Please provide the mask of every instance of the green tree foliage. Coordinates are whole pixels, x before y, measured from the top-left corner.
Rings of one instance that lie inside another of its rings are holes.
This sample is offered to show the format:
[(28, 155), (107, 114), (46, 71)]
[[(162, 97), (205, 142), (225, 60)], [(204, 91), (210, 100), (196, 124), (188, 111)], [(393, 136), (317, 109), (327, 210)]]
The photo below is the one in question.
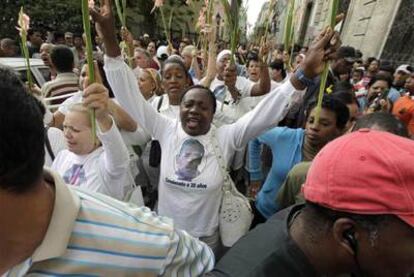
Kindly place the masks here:
[[(0, 38), (5, 37), (18, 38), (18, 33), (15, 28), (20, 7), (24, 6), (25, 12), (31, 17), (31, 27), (42, 30), (45, 34), (46, 31), (61, 31), (82, 32), (82, 16), (80, 2), (79, 0), (0, 0)], [(151, 14), (154, 3), (154, 0), (127, 0), (127, 27), (137, 36), (147, 33), (153, 36), (162, 36), (162, 24), (158, 10)], [(198, 15), (199, 9), (204, 1), (198, 0), (193, 0), (190, 6), (186, 5), (186, 0), (167, 0), (165, 6), (166, 17), (169, 18), (172, 7), (174, 7), (174, 15), (171, 26), (172, 32), (174, 36), (178, 36), (178, 33), (184, 30), (184, 32), (193, 32)]]
[[(152, 0), (139, 1), (131, 0), (128, 3), (128, 9), (127, 24), (129, 29), (136, 35), (140, 35), (147, 33), (152, 37), (164, 37), (163, 26), (159, 10), (156, 10), (151, 14), (154, 3)], [(167, 25), (172, 11), (174, 11), (170, 32), (173, 38), (185, 34), (194, 32), (196, 22), (198, 18), (200, 6), (205, 1), (199, 0), (192, 0), (192, 4), (188, 5), (186, 4), (186, 0), (165, 0), (164, 11), (167, 23)]]
[(80, 1), (72, 0), (2, 0), (0, 3), (0, 9), (1, 13), (0, 18), (0, 37), (6, 37), (17, 38), (18, 34), (17, 30), (15, 29), (18, 13), (21, 6), (24, 6), (25, 12), (31, 17), (31, 27), (45, 31), (49, 30), (54, 31), (54, 30), (78, 32), (82, 31), (82, 25)]

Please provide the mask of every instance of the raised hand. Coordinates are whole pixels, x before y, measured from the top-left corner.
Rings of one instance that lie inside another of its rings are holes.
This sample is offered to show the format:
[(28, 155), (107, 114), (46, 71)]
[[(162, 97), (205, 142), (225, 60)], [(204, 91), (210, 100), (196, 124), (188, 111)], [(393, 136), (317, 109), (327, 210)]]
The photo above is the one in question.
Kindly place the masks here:
[(110, 129), (112, 125), (112, 120), (109, 114), (109, 106), (108, 102), (109, 102), (108, 90), (101, 84), (93, 83), (86, 88), (83, 93), (83, 105), (89, 109), (95, 110), (96, 121), (99, 123), (100, 129), (104, 132)]
[(269, 44), (266, 42), (265, 42), (260, 46), (259, 55), (259, 59), (264, 62), (266, 62), (266, 59), (269, 53), (270, 47), (269, 49)]
[(329, 26), (316, 38), (309, 48), (306, 57), (301, 66), (304, 71), (306, 77), (313, 78), (321, 74), (324, 68), (324, 63), (328, 60), (334, 57), (337, 50), (341, 44), (338, 33), (335, 33)]
[(121, 36), (122, 40), (126, 42), (127, 43), (132, 45), (133, 43), (133, 38), (134, 40), (132, 33), (125, 27), (121, 27)]
[(237, 88), (236, 89), (237, 73), (237, 69), (235, 64), (229, 63), (225, 66), (224, 73), (224, 82), (228, 89), (234, 101), (238, 101), (240, 98), (240, 94)]
[(102, 37), (104, 43), (106, 48), (106, 54), (111, 57), (118, 57), (121, 53), (116, 36), (115, 24), (115, 20), (112, 9), (112, 0), (102, 0), (100, 8), (94, 7), (90, 7), (89, 11), (92, 18), (95, 22), (97, 31)]

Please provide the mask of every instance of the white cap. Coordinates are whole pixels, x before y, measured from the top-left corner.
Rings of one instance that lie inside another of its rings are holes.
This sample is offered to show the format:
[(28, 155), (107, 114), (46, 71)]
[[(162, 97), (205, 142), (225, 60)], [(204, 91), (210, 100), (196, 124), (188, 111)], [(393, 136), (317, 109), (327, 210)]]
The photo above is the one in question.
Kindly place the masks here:
[(157, 58), (160, 59), (164, 59), (168, 58), (168, 50), (167, 52), (168, 47), (163, 45), (159, 47), (158, 46), (157, 53)]
[(217, 56), (216, 61), (217, 63), (220, 62), (220, 61), (223, 57), (228, 55), (231, 56), (231, 51), (227, 49), (225, 49), (221, 51)]
[(401, 65), (397, 68), (395, 72), (399, 72), (400, 71), (406, 73), (404, 74), (409, 74), (413, 73), (413, 70), (411, 66), (407, 64), (402, 64), (404, 65)]

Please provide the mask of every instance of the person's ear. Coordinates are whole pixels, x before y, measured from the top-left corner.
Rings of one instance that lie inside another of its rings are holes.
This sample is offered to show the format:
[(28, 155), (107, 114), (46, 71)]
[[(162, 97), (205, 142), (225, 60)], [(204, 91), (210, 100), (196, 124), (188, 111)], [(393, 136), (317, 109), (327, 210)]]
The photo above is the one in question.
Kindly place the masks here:
[(357, 254), (358, 248), (358, 239), (359, 235), (356, 229), (356, 222), (349, 218), (338, 218), (334, 223), (332, 229), (334, 239), (337, 245), (344, 251), (341, 251), (353, 256)]

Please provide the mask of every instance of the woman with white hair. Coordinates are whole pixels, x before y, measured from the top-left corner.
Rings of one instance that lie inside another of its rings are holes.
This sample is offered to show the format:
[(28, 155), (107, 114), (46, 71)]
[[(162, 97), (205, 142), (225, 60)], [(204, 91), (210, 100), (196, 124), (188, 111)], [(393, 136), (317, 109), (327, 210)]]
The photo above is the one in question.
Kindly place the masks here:
[[(109, 115), (108, 104), (109, 99), (108, 92), (103, 86), (99, 86), (99, 91), (93, 88), (97, 86), (94, 83), (84, 90), (83, 95), (83, 103), (77, 103), (70, 106), (64, 120), (63, 125), (64, 136), (67, 144), (67, 149), (59, 152), (51, 167), (60, 174), (68, 185), (77, 186), (92, 191), (99, 192), (120, 200), (124, 199), (124, 190), (128, 188), (131, 184), (129, 162), (129, 153), (124, 143), (120, 133), (112, 117)], [(89, 109), (94, 109), (96, 118), (97, 138), (94, 138), (92, 131)]]

